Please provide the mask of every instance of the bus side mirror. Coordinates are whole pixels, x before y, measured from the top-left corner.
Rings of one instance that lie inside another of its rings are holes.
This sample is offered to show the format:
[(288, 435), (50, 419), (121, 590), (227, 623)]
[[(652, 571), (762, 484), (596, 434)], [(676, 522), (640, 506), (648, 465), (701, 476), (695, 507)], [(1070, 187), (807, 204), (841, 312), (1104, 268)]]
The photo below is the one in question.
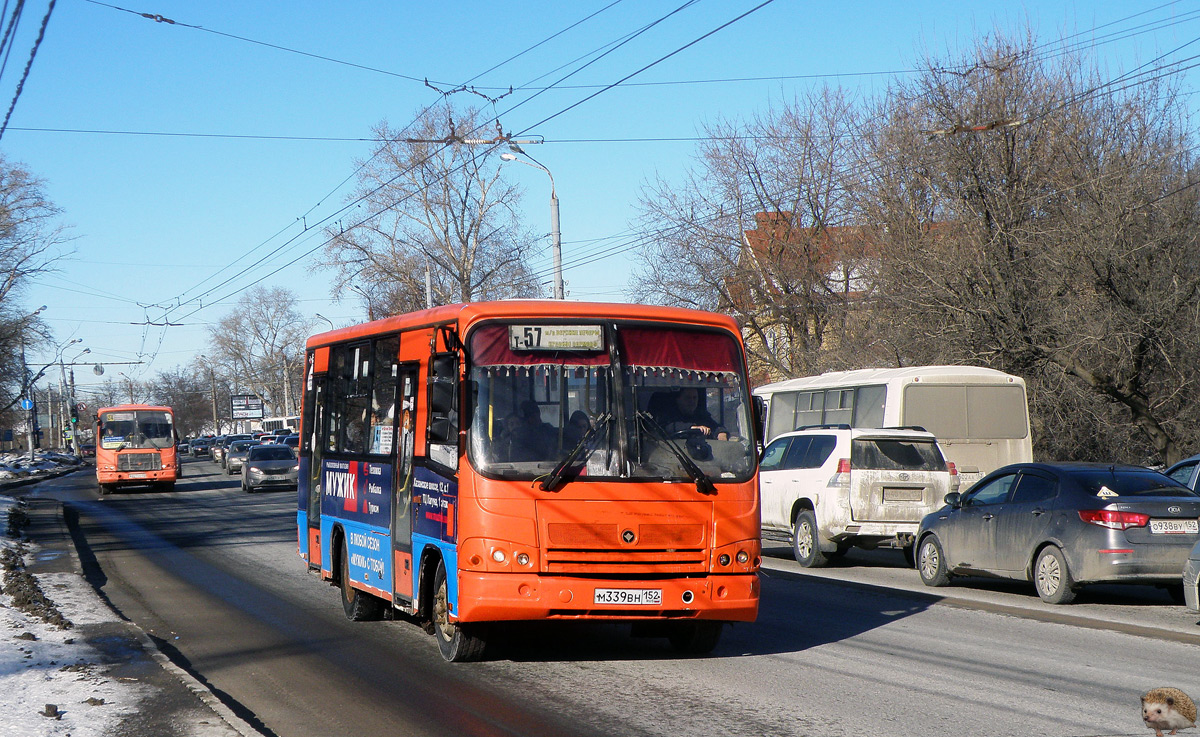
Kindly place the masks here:
[(760, 443), (765, 447), (767, 440), (765, 433), (766, 401), (760, 396), (752, 395), (752, 420)]
[(457, 442), (458, 430), (457, 396), (459, 387), (457, 358), (453, 355), (439, 355), (432, 359), (430, 365), (431, 373), (429, 391), (430, 417), (428, 427), (429, 442), (436, 444), (451, 444)]

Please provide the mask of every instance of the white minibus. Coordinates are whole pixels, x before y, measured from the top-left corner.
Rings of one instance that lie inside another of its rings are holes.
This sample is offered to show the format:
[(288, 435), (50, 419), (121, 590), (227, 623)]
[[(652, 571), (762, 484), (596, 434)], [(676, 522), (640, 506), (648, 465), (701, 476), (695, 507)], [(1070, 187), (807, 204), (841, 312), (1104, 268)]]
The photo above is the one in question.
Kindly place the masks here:
[(988, 368), (969, 366), (917, 366), (901, 368), (853, 370), (793, 379), (761, 386), (753, 391), (766, 402), (766, 442), (783, 433), (802, 427), (827, 424), (866, 428), (918, 426), (934, 433), (947, 459), (957, 466), (964, 489), (983, 475), (1005, 464), (1032, 461), (1032, 447), (1025, 382), (1019, 377)]

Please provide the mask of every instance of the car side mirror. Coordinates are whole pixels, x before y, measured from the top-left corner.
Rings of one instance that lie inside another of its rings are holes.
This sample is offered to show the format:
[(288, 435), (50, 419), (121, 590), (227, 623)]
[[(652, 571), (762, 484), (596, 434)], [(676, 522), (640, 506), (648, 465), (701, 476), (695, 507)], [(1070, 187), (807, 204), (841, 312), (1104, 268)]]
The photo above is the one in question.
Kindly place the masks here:
[(950, 492), (944, 498), (944, 502), (952, 508), (956, 508), (960, 507), (961, 499), (961, 494), (958, 492)]

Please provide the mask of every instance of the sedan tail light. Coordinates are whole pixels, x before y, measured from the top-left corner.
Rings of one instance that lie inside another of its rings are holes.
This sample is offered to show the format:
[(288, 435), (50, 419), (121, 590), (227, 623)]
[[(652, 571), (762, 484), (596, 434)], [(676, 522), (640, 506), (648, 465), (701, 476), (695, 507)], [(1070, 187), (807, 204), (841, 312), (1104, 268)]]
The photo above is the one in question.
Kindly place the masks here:
[(1077, 513), (1084, 522), (1112, 529), (1123, 530), (1135, 527), (1143, 527), (1149, 523), (1151, 517), (1147, 514), (1110, 510), (1081, 510)]

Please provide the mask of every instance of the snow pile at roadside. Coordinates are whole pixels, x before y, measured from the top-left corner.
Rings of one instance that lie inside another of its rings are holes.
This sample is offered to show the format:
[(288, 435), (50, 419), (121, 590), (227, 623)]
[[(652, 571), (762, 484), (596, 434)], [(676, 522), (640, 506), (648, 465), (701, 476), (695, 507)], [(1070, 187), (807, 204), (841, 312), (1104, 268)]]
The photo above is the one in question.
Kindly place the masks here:
[(3, 589), (0, 595), (0, 694), (0, 724), (4, 724), (4, 735), (94, 737), (113, 734), (124, 716), (134, 713), (147, 688), (138, 683), (121, 681), (107, 675), (100, 653), (84, 642), (77, 628), (117, 619), (82, 578), (71, 574), (50, 574), (34, 577), (26, 573), (19, 561), (34, 551), (31, 545), (11, 539), (6, 528), (15, 500), (0, 497), (0, 523), (5, 529), (0, 555), (6, 560)]
[(82, 458), (70, 454), (50, 451), (35, 450), (31, 459), (29, 452), (12, 452), (0, 454), (0, 481), (17, 479), (39, 474), (46, 474), (57, 471), (65, 467), (76, 467), (83, 463)]

